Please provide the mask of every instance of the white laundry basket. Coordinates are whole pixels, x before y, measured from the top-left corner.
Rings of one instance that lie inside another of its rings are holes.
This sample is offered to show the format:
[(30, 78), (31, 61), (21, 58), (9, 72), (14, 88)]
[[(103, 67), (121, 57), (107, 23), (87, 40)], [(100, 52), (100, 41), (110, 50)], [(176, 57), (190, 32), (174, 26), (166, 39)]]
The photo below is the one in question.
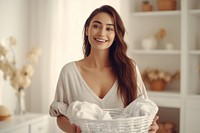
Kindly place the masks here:
[(116, 118), (122, 113), (122, 109), (106, 109), (107, 112), (108, 110), (113, 119), (111, 120), (98, 120), (82, 119), (78, 119), (76, 120), (72, 118), (69, 118), (69, 119), (71, 123), (75, 123), (76, 125), (80, 126), (82, 133), (148, 133), (149, 126), (150, 126), (153, 120), (154, 116), (142, 116), (138, 117), (122, 118)]

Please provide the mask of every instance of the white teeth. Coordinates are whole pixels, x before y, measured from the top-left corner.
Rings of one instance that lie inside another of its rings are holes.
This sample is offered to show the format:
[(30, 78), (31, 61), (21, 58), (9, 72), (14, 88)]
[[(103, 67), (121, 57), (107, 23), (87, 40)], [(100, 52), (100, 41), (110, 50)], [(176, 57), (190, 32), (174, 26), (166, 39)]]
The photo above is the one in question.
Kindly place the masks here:
[(97, 41), (102, 42), (106, 42), (106, 40), (100, 39), (96, 39)]

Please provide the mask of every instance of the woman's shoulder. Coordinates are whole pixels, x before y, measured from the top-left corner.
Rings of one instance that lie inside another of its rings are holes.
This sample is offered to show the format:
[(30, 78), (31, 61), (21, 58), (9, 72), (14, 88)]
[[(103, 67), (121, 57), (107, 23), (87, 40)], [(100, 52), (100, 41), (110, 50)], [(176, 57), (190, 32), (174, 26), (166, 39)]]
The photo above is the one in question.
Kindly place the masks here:
[(67, 63), (62, 67), (61, 72), (62, 73), (70, 72), (74, 69), (74, 65), (75, 61), (72, 61)]

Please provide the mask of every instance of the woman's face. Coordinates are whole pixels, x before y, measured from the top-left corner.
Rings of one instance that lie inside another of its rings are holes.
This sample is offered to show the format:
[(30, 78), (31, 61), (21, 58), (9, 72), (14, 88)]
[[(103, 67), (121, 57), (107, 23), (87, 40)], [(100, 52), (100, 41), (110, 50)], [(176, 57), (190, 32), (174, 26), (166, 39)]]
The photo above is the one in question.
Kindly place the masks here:
[(90, 23), (89, 27), (86, 30), (86, 34), (91, 45), (91, 51), (92, 49), (99, 50), (108, 50), (109, 48), (112, 44), (114, 40), (115, 36), (115, 31), (113, 19), (108, 15), (110, 14), (105, 13), (101, 12), (103, 13), (99, 13), (95, 16), (93, 18)]

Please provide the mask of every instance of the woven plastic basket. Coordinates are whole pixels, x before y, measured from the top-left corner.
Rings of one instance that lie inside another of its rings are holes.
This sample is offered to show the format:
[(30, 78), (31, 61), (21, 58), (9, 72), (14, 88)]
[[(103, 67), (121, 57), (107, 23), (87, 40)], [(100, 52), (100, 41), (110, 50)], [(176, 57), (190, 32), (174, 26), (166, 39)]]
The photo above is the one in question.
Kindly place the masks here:
[(149, 126), (150, 126), (153, 120), (153, 116), (142, 116), (138, 117), (122, 118), (117, 118), (122, 112), (122, 110), (120, 109), (106, 109), (107, 112), (108, 110), (113, 119), (111, 120), (98, 120), (80, 119), (76, 120), (72, 118), (69, 118), (70, 122), (73, 123), (78, 124), (76, 125), (80, 126), (82, 133), (148, 133)]

